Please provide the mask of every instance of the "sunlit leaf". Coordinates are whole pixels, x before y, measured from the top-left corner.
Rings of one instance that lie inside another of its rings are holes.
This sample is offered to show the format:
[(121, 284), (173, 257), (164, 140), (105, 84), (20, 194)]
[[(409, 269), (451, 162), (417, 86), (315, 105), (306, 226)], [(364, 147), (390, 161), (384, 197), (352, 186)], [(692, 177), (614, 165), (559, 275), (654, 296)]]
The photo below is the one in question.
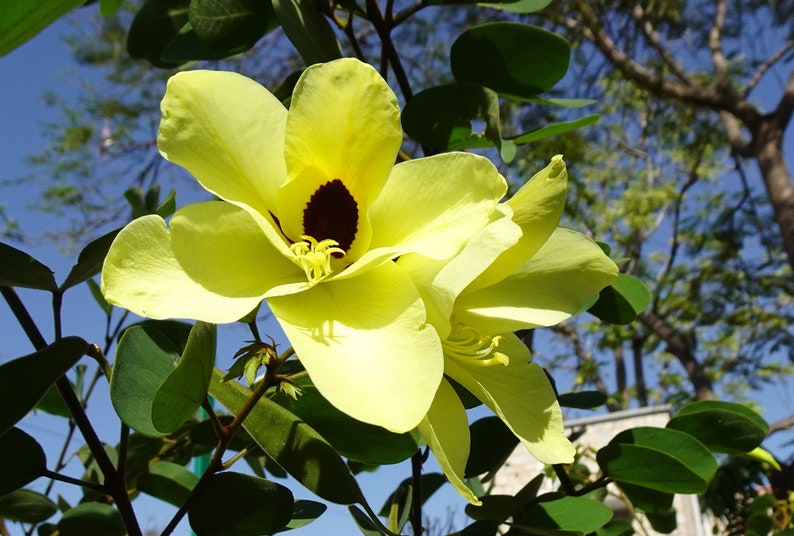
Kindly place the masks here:
[(543, 500), (529, 507), (515, 524), (519, 528), (523, 526), (535, 528), (555, 529), (576, 532), (582, 535), (592, 533), (607, 523), (613, 516), (612, 510), (600, 501), (585, 497), (564, 496), (548, 500)]
[(619, 274), (617, 279), (609, 286), (601, 290), (597, 302), (588, 309), (589, 312), (605, 322), (622, 325), (633, 322), (640, 313), (651, 303), (651, 293), (642, 281), (633, 276), (626, 274)]
[(319, 10), (320, 4), (311, 0), (273, 0), (272, 4), (278, 19), (287, 37), (298, 51), (306, 65), (329, 61), (342, 57), (341, 48), (327, 19)]
[(741, 454), (749, 452), (758, 447), (766, 436), (769, 427), (762, 417), (749, 408), (737, 403), (717, 401), (699, 401), (683, 407), (667, 424), (667, 428), (673, 429), (688, 433), (699, 440), (714, 452), (733, 454)]
[(83, 4), (85, 0), (38, 0), (36, 1), (6, 1), (0, 2), (0, 56), (4, 56), (9, 52), (32, 38), (53, 22), (66, 13)]
[(42, 475), (46, 468), (46, 457), (42, 448), (34, 438), (18, 428), (11, 428), (0, 436), (0, 496), (22, 487)]
[(184, 503), (191, 491), (200, 478), (184, 466), (166, 461), (158, 461), (148, 466), (147, 471), (138, 478), (138, 489), (141, 491), (175, 506), (179, 507)]
[(57, 511), (57, 506), (47, 497), (39, 493), (26, 489), (19, 489), (6, 494), (0, 494), (0, 519), (23, 522), (24, 523), (40, 523), (53, 516)]
[(78, 257), (78, 261), (72, 268), (66, 279), (61, 285), (60, 290), (63, 291), (87, 280), (100, 273), (103, 263), (111, 244), (121, 228), (114, 230), (91, 242), (82, 250)]
[(96, 502), (87, 502), (78, 505), (64, 512), (58, 523), (59, 536), (82, 536), (91, 535), (114, 536), (125, 536), (127, 532), (119, 512), (112, 505)]
[(190, 525), (197, 534), (204, 536), (259, 536), (265, 534), (271, 534), (285, 527), (291, 518), (293, 507), (293, 495), (289, 489), (279, 484), (253, 476), (231, 472), (223, 472), (212, 475), (204, 488), (196, 495), (188, 510)]
[(192, 329), (183, 353), (176, 366), (158, 387), (152, 402), (152, 422), (159, 432), (171, 433), (196, 411), (205, 399), (214, 365), (216, 344), (216, 325), (197, 321)]
[(39, 351), (13, 360), (0, 365), (0, 406), (3, 410), (0, 414), (0, 434), (2, 434), (32, 410), (47, 391), (57, 380), (78, 362), (88, 349), (88, 345), (82, 338), (71, 336), (59, 340)]
[(479, 84), (488, 87), (501, 95), (523, 97), (530, 97), (550, 90), (567, 72), (570, 59), (570, 46), (561, 36), (543, 29), (526, 24), (507, 22), (494, 22), (473, 27), (459, 36), (450, 48), (450, 60), (454, 76), (458, 82)]
[(57, 287), (52, 270), (29, 255), (5, 243), (0, 243), (0, 286), (22, 287), (55, 292)]

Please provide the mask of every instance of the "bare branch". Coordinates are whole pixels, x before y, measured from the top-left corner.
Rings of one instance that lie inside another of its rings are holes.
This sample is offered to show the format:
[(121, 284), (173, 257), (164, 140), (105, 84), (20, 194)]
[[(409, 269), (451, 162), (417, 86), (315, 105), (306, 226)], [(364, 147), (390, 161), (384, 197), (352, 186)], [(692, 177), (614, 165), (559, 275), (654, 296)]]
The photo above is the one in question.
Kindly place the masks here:
[(748, 83), (742, 95), (746, 99), (757, 85), (766, 73), (770, 69), (787, 53), (794, 48), (794, 41), (789, 41), (761, 65)]
[(714, 68), (716, 83), (723, 88), (729, 86), (729, 79), (728, 66), (722, 46), (722, 33), (725, 23), (727, 8), (727, 2), (723, 0), (716, 1), (716, 10), (713, 23), (709, 33), (709, 45), (712, 55), (712, 61)]
[(794, 414), (778, 420), (774, 422), (770, 423), (769, 430), (767, 437), (768, 437), (778, 432), (787, 430), (794, 427)]
[(663, 42), (659, 34), (655, 30), (651, 22), (647, 20), (645, 11), (641, 3), (636, 3), (632, 10), (632, 16), (646, 38), (653, 48), (660, 56), (672, 73), (688, 86), (694, 87), (698, 85), (695, 80), (684, 67), (670, 52), (668, 48)]

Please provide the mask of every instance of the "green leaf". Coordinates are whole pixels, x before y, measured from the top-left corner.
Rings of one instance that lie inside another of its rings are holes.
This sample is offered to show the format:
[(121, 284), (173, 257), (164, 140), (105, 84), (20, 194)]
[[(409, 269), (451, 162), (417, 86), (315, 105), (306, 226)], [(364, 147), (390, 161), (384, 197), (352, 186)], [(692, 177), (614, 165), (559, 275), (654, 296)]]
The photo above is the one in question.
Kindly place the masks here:
[(8, 1), (0, 2), (0, 56), (4, 56), (9, 52), (32, 38), (64, 14), (83, 4), (85, 0), (39, 0), (35, 1)]
[(104, 311), (106, 315), (110, 315), (112, 310), (112, 305), (109, 304), (102, 293), (99, 284), (98, 285), (94, 279), (89, 278), (86, 281), (92, 296), (99, 306)]
[(122, 4), (123, 0), (100, 0), (100, 14), (104, 17), (108, 17), (116, 13), (120, 8)]
[(278, 531), (279, 532), (286, 530), (296, 529), (307, 525), (317, 519), (326, 511), (327, 507), (325, 504), (314, 501), (299, 499), (294, 502), (292, 518), (286, 526)]
[(580, 409), (593, 409), (603, 406), (607, 400), (607, 395), (599, 391), (581, 391), (579, 392), (571, 392), (562, 394), (558, 396), (558, 401), (560, 406), (564, 407)]
[(111, 244), (121, 229), (114, 230), (91, 242), (82, 250), (78, 257), (78, 261), (72, 268), (66, 279), (61, 285), (60, 290), (63, 291), (87, 280), (100, 273), (103, 263)]
[(6, 494), (0, 494), (0, 519), (4, 519), (26, 523), (39, 523), (44, 521), (54, 515), (57, 511), (57, 506), (47, 497), (39, 493), (26, 489), (18, 489)]
[(286, 36), (298, 51), (306, 65), (329, 61), (342, 57), (341, 48), (327, 19), (319, 10), (319, 3), (312, 0), (273, 0), (273, 8)]
[(520, 441), (498, 417), (490, 416), (474, 422), (470, 427), (471, 444), (469, 457), (465, 471), (466, 477), (471, 477), (486, 473), (492, 473), (502, 466), (507, 458), (513, 451)]
[(110, 385), (110, 393), (111, 401), (120, 419), (137, 432), (150, 437), (159, 437), (167, 435), (155, 426), (152, 419), (152, 407), (157, 392), (161, 384), (173, 370), (179, 356), (173, 343), (164, 335), (151, 327), (141, 326), (132, 326), (125, 331), (118, 344)]
[(91, 535), (114, 536), (125, 536), (127, 532), (119, 512), (112, 506), (107, 504), (94, 502), (87, 502), (78, 505), (66, 511), (57, 524), (60, 536), (82, 536)]
[(561, 36), (543, 29), (526, 24), (507, 22), (494, 22), (473, 27), (459, 36), (450, 49), (450, 61), (455, 79), (459, 82), (479, 84), (490, 88), (502, 96), (530, 97), (550, 90), (567, 72), (570, 59), (570, 46)]
[(155, 330), (168, 339), (176, 350), (180, 356), (184, 351), (193, 326), (192, 324), (183, 321), (169, 320), (155, 320), (147, 319), (131, 325), (127, 329), (137, 326), (141, 326), (146, 328)]
[(551, 3), (551, 0), (517, 0), (519, 1), (501, 2), (493, 2), (479, 3), (480, 6), (501, 10), (513, 13), (525, 14), (538, 11), (544, 8)]
[(635, 277), (627, 274), (619, 274), (617, 279), (609, 286), (601, 290), (597, 302), (587, 310), (603, 321), (614, 324), (623, 325), (633, 322), (636, 318), (650, 303), (652, 297), (650, 292), (643, 282)]
[(348, 509), (360, 531), (366, 536), (381, 536), (383, 533), (363, 511), (354, 505), (350, 505)]
[(198, 493), (189, 507), (188, 514), (190, 525), (197, 534), (204, 536), (256, 536), (273, 533), (285, 527), (291, 518), (293, 507), (293, 495), (288, 488), (270, 481), (241, 473), (224, 472), (212, 475), (204, 488)]
[(600, 114), (593, 114), (572, 121), (553, 123), (511, 139), (514, 144), (519, 145), (538, 141), (556, 136), (579, 128), (597, 123), (600, 117)]
[(213, 49), (224, 52), (226, 56), (249, 50), (258, 39), (278, 25), (272, 5), (269, 0), (191, 0), (188, 14), (188, 19), (197, 37)]
[(361, 463), (378, 465), (399, 463), (416, 453), (418, 446), (410, 433), (399, 434), (393, 433), (381, 427), (358, 421), (337, 409), (326, 400), (313, 385), (301, 386), (302, 393), (297, 400), (283, 394), (278, 395), (272, 399), (300, 418), (315, 430), (343, 456)]
[(184, 351), (176, 366), (159, 386), (152, 402), (152, 423), (159, 432), (170, 433), (175, 430), (200, 407), (206, 396), (214, 364), (216, 345), (216, 325), (198, 321), (192, 329)]
[(46, 457), (42, 448), (34, 438), (18, 428), (11, 428), (0, 436), (0, 496), (23, 487), (43, 474), (46, 470)]
[(491, 520), (502, 524), (516, 512), (516, 502), (515, 497), (507, 495), (487, 495), (480, 498), (482, 506), (476, 506), (469, 504), (466, 505), (465, 510), (466, 514), (473, 519), (478, 520)]
[(617, 482), (618, 487), (622, 490), (631, 502), (635, 509), (640, 510), (646, 513), (657, 514), (663, 514), (669, 512), (673, 506), (674, 493), (667, 493), (623, 482)]
[(469, 525), (460, 531), (447, 535), (450, 536), (496, 536), (499, 526), (499, 524), (493, 521), (487, 520), (479, 520)]
[[(255, 406), (243, 423), (244, 428), (267, 454), (304, 486), (322, 498), (340, 504), (365, 503), (364, 497), (354, 477), (345, 463), (332, 447), (314, 430), (302, 420), (264, 396)], [(233, 413), (239, 411), (251, 394), (250, 390), (233, 381), (222, 382), (223, 372), (216, 368), (213, 372), (210, 388), (210, 394)]]
[(667, 424), (667, 428), (678, 430), (689, 434), (696, 438), (713, 451), (737, 455), (747, 453), (758, 447), (766, 436), (769, 427), (765, 420), (751, 409), (736, 403), (716, 401), (700, 401), (683, 407)]
[(172, 462), (164, 461), (158, 461), (148, 466), (147, 471), (138, 478), (138, 489), (141, 491), (175, 506), (180, 508), (200, 478), (183, 466)]
[(618, 520), (612, 520), (603, 527), (598, 529), (595, 534), (598, 536), (631, 536), (636, 534), (630, 521), (623, 519)]
[(14, 425), (35, 407), (51, 386), (64, 374), (78, 362), (88, 349), (88, 344), (80, 337), (70, 336), (59, 340), (39, 351), (13, 360), (0, 365), (0, 407), (4, 408), (0, 414), (0, 435)]
[[(467, 148), (501, 146), (501, 132), (498, 97), (495, 92), (478, 84), (450, 84), (431, 88), (418, 93), (406, 106), (402, 115), (402, 124), (407, 134), (421, 143), (432, 146), (440, 150), (455, 150)], [(477, 128), (478, 122), (482, 123), (482, 128)]]
[(677, 525), (677, 518), (675, 510), (660, 514), (655, 514), (647, 513), (646, 516), (655, 532), (666, 534), (670, 533), (676, 529)]
[(175, 67), (181, 63), (165, 61), (162, 58), (163, 52), (178, 34), (180, 30), (188, 21), (188, 11), (190, 0), (147, 0), (141, 7), (132, 22), (129, 31), (127, 41), (127, 50), (131, 57), (145, 59), (154, 66), (166, 68)]
[(192, 61), (207, 60), (220, 60), (230, 55), (225, 51), (220, 51), (212, 48), (199, 37), (188, 22), (166, 47), (161, 54), (161, 61), (169, 63), (183, 63)]
[(613, 513), (610, 508), (599, 501), (585, 497), (565, 496), (548, 500), (544, 500), (529, 507), (523, 514), (515, 525), (519, 528), (524, 527), (554, 529), (561, 529), (582, 534), (587, 534), (595, 531), (606, 524), (612, 517)]
[(57, 291), (57, 286), (52, 270), (29, 255), (5, 243), (0, 243), (0, 286), (21, 287), (48, 291), (53, 292)]
[(709, 450), (700, 442), (688, 434), (674, 430), (648, 427), (637, 427), (620, 433), (597, 453), (597, 461), (605, 475), (617, 481), (641, 486), (666, 493), (702, 493), (717, 470), (717, 462)]
[[(447, 482), (446, 476), (441, 473), (425, 473), (421, 475), (422, 503), (423, 505), (439, 488)], [(410, 477), (403, 480), (385, 501), (379, 513), (382, 517), (388, 517), (391, 506), (394, 502), (398, 494), (405, 493), (400, 489), (405, 489), (412, 484), (412, 478)]]

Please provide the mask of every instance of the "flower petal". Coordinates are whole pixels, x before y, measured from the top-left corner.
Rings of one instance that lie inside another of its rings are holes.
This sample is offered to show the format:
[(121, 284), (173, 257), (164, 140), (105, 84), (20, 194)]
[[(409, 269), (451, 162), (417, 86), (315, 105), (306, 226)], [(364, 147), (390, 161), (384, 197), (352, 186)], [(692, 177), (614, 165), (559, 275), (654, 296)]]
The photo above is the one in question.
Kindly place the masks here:
[(122, 229), (113, 242), (103, 265), (101, 285), (103, 293), (108, 302), (125, 308), (142, 316), (159, 319), (170, 318), (190, 318), (216, 323), (235, 321), (250, 312), (262, 299), (260, 295), (243, 295), (231, 296), (219, 294), (204, 287), (189, 277), (173, 253), (170, 234), (163, 219), (155, 215), (150, 215), (135, 220)]
[[(395, 95), (380, 75), (370, 66), (352, 58), (346, 58), (323, 64), (312, 65), (303, 73), (294, 90), (287, 122), (285, 153), (289, 178), (279, 193), (277, 215), (287, 236), (296, 241), (302, 233), (304, 212), (312, 195), (323, 185), (336, 179), (341, 181), (357, 204), (358, 212), (358, 226), (356, 239), (349, 254), (353, 259), (369, 244), (370, 228), (367, 215), (370, 206), (379, 193), (393, 166), (402, 140), (398, 103)], [(317, 236), (318, 241), (328, 237)]]
[(162, 118), (157, 142), (161, 153), (166, 159), (187, 169), (205, 189), (225, 200), (238, 204), (242, 203), (265, 215), (275, 207), (277, 189), (287, 177), (283, 153), (285, 128), (287, 111), (280, 101), (257, 82), (236, 73), (209, 71), (187, 71), (175, 75), (169, 80), (166, 93), (161, 104)]
[(513, 221), (521, 227), (523, 235), (517, 244), (503, 253), (472, 285), (472, 289), (485, 287), (503, 279), (512, 274), (538, 251), (552, 233), (558, 224), (563, 212), (567, 191), (567, 170), (561, 155), (554, 156), (548, 166), (533, 176), (507, 203), (513, 210)]
[(525, 264), (513, 275), (495, 284), (472, 292), (467, 288), (455, 304), (455, 314), (461, 322), (475, 326), (487, 333), (501, 333), (536, 327), (553, 325), (566, 319), (576, 313), (603, 288), (616, 279), (618, 270), (614, 262), (606, 256), (597, 244), (582, 234), (569, 230), (558, 228), (529, 262)]
[(464, 474), (470, 450), (470, 439), (468, 421), (464, 407), (454, 390), (446, 380), (442, 380), (427, 416), (419, 423), (418, 430), (432, 451), (450, 483), (466, 500), (475, 505), (480, 506), (481, 502), (464, 481)]
[(507, 189), (506, 182), (491, 162), (483, 157), (467, 153), (445, 153), (436, 156), (412, 160), (398, 164), (394, 169), (370, 212), (373, 234), (370, 249), (395, 246), (400, 254), (415, 252), (436, 259), (447, 258), (457, 253), (465, 242), (488, 222), (492, 212)]
[(395, 264), (390, 262), (353, 278), (323, 282), (300, 294), (267, 299), (270, 307), (320, 392), (340, 410), (357, 419), (400, 433), (413, 429), (424, 416), (429, 408), (443, 373), (442, 348), (435, 330), (425, 322), (424, 306), (410, 279)]
[(457, 360), (445, 358), (445, 373), (462, 385), (495, 412), (521, 441), (534, 457), (545, 464), (568, 463), (573, 461), (575, 449), (564, 434), (562, 413), (554, 391), (543, 369), (535, 363), (529, 363), (529, 350), (514, 334), (507, 334), (498, 350), (508, 356), (510, 361), (508, 365), (480, 366), (468, 366)]

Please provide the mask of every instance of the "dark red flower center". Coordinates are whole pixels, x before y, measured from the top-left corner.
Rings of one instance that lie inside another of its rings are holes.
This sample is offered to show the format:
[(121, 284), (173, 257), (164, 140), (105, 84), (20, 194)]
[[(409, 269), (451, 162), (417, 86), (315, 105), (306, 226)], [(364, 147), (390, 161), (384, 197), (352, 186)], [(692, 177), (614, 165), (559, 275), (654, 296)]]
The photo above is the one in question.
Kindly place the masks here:
[[(303, 217), (303, 224), (304, 234), (312, 237), (318, 241), (329, 239), (335, 240), (343, 251), (348, 251), (356, 235), (358, 220), (358, 208), (355, 200), (342, 181), (337, 178), (320, 186), (311, 197), (304, 210)], [(341, 257), (341, 254), (333, 253), (333, 257)]]

